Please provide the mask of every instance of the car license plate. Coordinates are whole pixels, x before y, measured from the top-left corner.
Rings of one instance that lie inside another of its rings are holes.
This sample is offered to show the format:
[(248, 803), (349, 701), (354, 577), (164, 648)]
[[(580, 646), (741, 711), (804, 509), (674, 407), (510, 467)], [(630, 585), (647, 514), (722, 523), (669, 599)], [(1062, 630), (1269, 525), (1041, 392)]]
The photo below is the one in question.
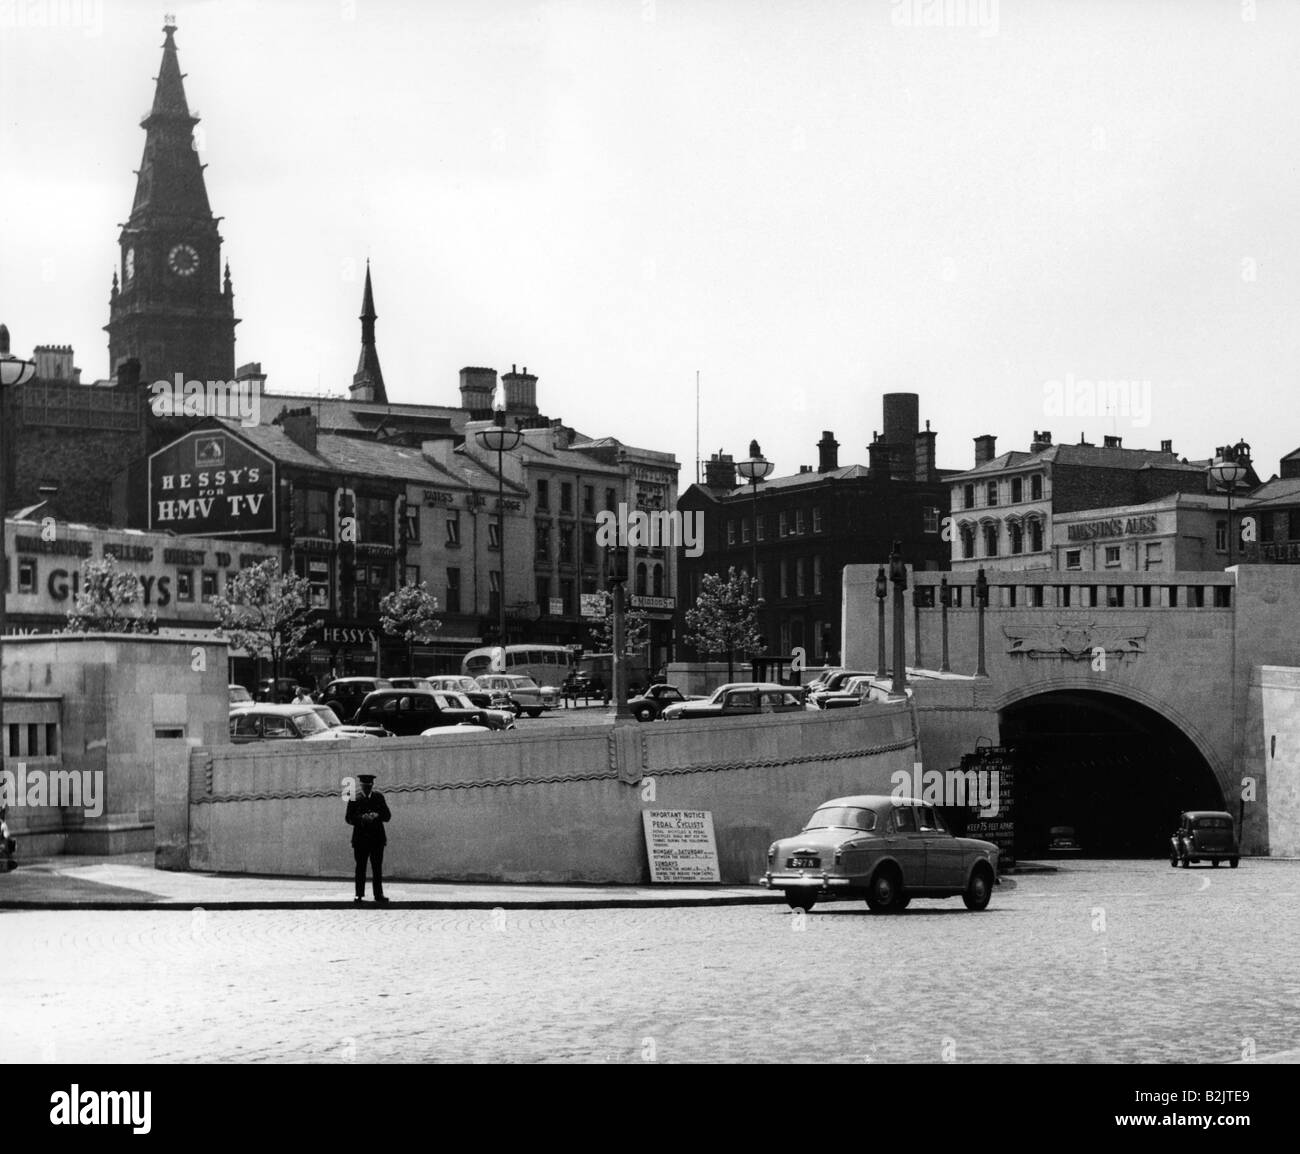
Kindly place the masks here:
[(804, 868), (818, 868), (820, 865), (820, 859), (816, 857), (808, 857), (801, 856), (788, 858), (787, 867), (795, 869)]

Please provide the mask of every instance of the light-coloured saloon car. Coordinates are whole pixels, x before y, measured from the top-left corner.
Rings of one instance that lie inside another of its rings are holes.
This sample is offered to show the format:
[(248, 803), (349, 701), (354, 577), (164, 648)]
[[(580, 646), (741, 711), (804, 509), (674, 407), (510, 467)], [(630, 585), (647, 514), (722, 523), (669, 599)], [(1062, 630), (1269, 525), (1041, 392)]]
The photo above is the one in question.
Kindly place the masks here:
[(809, 911), (820, 899), (863, 898), (872, 911), (885, 913), (903, 910), (913, 898), (962, 897), (968, 910), (983, 910), (988, 904), (993, 886), (999, 883), (998, 849), (993, 843), (951, 835), (936, 808), (916, 799), (877, 795), (860, 795), (831, 799), (820, 806), (799, 834), (773, 842), (767, 853), (767, 870), (759, 884), (784, 891), (789, 907)]

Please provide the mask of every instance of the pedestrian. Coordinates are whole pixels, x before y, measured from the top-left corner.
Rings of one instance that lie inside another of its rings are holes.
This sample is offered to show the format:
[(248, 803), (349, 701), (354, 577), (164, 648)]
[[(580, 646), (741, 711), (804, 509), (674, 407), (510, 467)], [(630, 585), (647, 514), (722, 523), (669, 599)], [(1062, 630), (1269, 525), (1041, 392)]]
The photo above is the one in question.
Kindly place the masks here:
[(293, 704), (306, 703), (311, 703), (312, 699), (311, 694), (305, 686), (299, 684), (293, 700)]
[(363, 774), (358, 776), (362, 794), (347, 802), (346, 822), (354, 827), (351, 841), (355, 859), (355, 902), (363, 902), (365, 889), (366, 862), (370, 863), (373, 896), (376, 903), (386, 904), (388, 900), (383, 893), (382, 867), (386, 837), (384, 826), (392, 816), (383, 795), (373, 790), (375, 775)]

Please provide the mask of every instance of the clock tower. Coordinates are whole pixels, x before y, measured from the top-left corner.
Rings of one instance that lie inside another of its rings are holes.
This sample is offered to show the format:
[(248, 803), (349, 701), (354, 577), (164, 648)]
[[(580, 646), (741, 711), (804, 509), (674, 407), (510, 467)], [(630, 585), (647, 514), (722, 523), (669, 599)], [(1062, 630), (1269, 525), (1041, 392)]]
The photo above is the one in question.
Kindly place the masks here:
[(167, 16), (162, 60), (151, 110), (140, 123), (147, 135), (131, 213), (120, 234), (120, 268), (114, 275), (108, 326), (110, 370), (115, 376), (125, 361), (139, 361), (139, 380), (146, 384), (161, 379), (231, 380), (234, 376), (234, 307), (229, 268), (221, 269), (221, 236), (208, 202), (203, 173), (192, 133), (199, 120), (188, 110), (174, 37), (174, 19)]

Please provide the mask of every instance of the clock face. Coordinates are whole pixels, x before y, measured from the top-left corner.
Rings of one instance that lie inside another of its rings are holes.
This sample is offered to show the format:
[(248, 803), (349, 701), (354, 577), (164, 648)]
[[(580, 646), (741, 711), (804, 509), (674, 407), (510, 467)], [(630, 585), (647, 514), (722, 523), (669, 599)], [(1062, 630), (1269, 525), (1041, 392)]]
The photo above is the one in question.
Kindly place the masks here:
[(177, 244), (171, 248), (168, 258), (169, 267), (178, 275), (185, 277), (192, 276), (199, 266), (199, 256), (195, 249), (187, 244)]
[(135, 266), (135, 256), (134, 249), (132, 248), (127, 250), (125, 257), (124, 264), (126, 278), (129, 280), (133, 278)]

